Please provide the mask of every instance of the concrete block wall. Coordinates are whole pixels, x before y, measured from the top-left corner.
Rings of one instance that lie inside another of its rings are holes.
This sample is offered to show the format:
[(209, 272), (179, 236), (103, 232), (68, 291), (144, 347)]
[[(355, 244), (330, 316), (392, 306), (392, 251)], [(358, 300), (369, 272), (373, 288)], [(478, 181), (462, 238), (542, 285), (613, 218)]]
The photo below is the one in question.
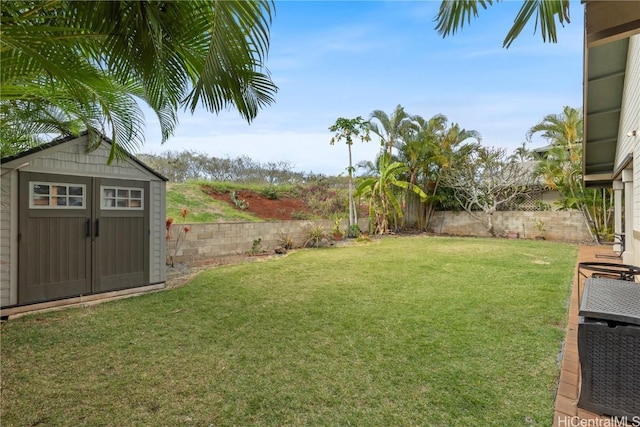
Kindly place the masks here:
[[(270, 252), (279, 244), (282, 235), (288, 235), (300, 246), (306, 238), (308, 229), (317, 224), (323, 225), (328, 232), (334, 224), (331, 220), (316, 221), (306, 220), (292, 221), (215, 223), (189, 224), (174, 224), (174, 237), (177, 233), (177, 227), (190, 227), (175, 257), (176, 262), (220, 256), (242, 254), (252, 249), (254, 240), (261, 239), (261, 247)], [(532, 239), (541, 234), (535, 225), (537, 221), (542, 221), (545, 239), (578, 242), (590, 242), (592, 239), (580, 212), (554, 211), (540, 212), (498, 212), (493, 215), (496, 228), (505, 232), (517, 232), (520, 238)], [(433, 231), (438, 234), (444, 234), (485, 237), (490, 236), (481, 223), (464, 212), (435, 212), (431, 223)], [(361, 230), (368, 230), (368, 218), (358, 220)], [(175, 241), (169, 240), (167, 256), (172, 255)], [(346, 230), (346, 221), (342, 221), (341, 229)]]
[[(593, 240), (581, 213), (577, 211), (510, 211), (494, 213), (493, 218), (494, 226), (500, 236), (509, 233), (518, 233), (519, 237), (531, 239), (541, 235), (550, 240), (557, 240), (577, 242), (588, 242)], [(454, 212), (444, 211), (434, 213), (431, 222), (431, 229), (438, 234), (444, 234), (474, 236), (490, 236), (484, 226), (476, 219), (465, 212)], [(542, 224), (543, 232), (536, 228), (536, 223)], [(478, 215), (484, 215), (480, 211)]]
[[(286, 235), (291, 237), (297, 245), (301, 245), (307, 237), (307, 230), (316, 225), (323, 225), (328, 233), (334, 225), (332, 220), (313, 221), (309, 220), (297, 220), (295, 221), (250, 222), (183, 224), (173, 224), (173, 237), (177, 236), (179, 227), (188, 227), (189, 231), (178, 250), (174, 261), (180, 262), (189, 259), (200, 259), (209, 257), (242, 254), (252, 249), (254, 240), (261, 239), (261, 247), (271, 253), (275, 247), (280, 245), (281, 236)], [(175, 239), (168, 241), (167, 257), (173, 253), (175, 246)], [(359, 225), (362, 230), (366, 230), (368, 226), (367, 218), (359, 221)], [(347, 227), (347, 221), (343, 221), (340, 228), (345, 232)]]

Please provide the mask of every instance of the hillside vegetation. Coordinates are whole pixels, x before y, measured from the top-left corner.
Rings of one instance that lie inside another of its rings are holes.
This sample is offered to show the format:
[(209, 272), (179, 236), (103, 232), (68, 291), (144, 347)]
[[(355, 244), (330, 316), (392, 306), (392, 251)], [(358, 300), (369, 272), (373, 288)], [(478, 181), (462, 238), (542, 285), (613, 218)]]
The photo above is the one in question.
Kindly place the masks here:
[(182, 210), (186, 208), (188, 212), (184, 222), (189, 223), (253, 221), (302, 219), (332, 218), (336, 216), (346, 217), (346, 189), (331, 189), (326, 183), (318, 182), (306, 185), (276, 185), (204, 181), (188, 181), (183, 183), (167, 182), (166, 206), (166, 217), (176, 219), (181, 217)]
[(260, 221), (259, 218), (245, 211), (235, 209), (225, 202), (217, 200), (201, 190), (202, 183), (189, 181), (182, 183), (167, 183), (166, 202), (166, 214), (167, 218), (179, 218), (183, 208), (188, 209), (188, 214), (186, 222), (193, 223), (220, 222), (237, 221)]

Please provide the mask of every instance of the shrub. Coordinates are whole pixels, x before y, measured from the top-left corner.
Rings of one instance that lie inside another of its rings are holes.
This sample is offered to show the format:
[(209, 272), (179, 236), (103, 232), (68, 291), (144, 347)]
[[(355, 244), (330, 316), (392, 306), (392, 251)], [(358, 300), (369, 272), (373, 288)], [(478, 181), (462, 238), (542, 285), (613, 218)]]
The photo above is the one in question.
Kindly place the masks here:
[(262, 195), (271, 200), (277, 200), (279, 197), (278, 191), (276, 187), (267, 187), (263, 189), (262, 188), (261, 193)]
[(307, 231), (306, 235), (307, 237), (303, 245), (305, 247), (309, 246), (318, 248), (320, 245), (320, 243), (327, 242), (329, 241), (329, 235), (326, 231), (325, 227), (321, 225), (315, 225), (310, 227)]
[(282, 233), (278, 241), (279, 245), (288, 250), (293, 249), (295, 246), (295, 242), (293, 238), (288, 234)]
[(299, 186), (296, 191), (297, 197), (304, 201), (306, 205), (310, 207), (314, 214), (323, 218), (330, 218), (336, 214), (340, 215), (346, 212), (348, 204), (347, 194), (345, 189), (333, 189), (329, 187), (329, 183), (323, 179), (318, 179), (305, 186)]
[(357, 238), (361, 236), (361, 232), (360, 228), (358, 224), (352, 224), (349, 228), (348, 232), (348, 236), (350, 237)]
[(292, 210), (291, 215), (292, 219), (299, 220), (307, 220), (312, 219), (313, 215), (305, 212), (293, 211)]
[(262, 245), (262, 240), (263, 239), (259, 238), (254, 240), (253, 239), (252, 248), (246, 252), (249, 255), (255, 255), (260, 254), (266, 252)]

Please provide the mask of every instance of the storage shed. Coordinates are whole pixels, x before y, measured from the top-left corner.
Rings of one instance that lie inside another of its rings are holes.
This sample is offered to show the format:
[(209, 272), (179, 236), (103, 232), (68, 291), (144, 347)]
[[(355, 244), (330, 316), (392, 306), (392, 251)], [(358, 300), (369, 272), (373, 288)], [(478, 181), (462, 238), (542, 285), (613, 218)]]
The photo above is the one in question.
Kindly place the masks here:
[(163, 288), (165, 280), (165, 195), (167, 179), (132, 156), (107, 164), (112, 142), (104, 137), (97, 149), (88, 150), (88, 137), (86, 133), (78, 137), (60, 139), (12, 157), (0, 160), (0, 316), (5, 317), (26, 311), (79, 303)]

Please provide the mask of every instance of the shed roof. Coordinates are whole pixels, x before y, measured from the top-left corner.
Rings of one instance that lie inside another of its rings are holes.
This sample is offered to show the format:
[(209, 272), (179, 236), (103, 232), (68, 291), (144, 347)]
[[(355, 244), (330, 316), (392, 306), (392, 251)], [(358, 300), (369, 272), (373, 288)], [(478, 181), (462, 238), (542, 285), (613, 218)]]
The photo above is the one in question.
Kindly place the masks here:
[[(51, 142), (39, 145), (31, 149), (12, 156), (5, 157), (0, 159), (0, 164), (2, 165), (19, 160), (20, 159), (25, 158), (30, 155), (36, 154), (71, 141), (77, 140), (79, 138), (88, 136), (88, 132), (84, 131), (78, 136), (73, 135), (55, 139)], [(130, 153), (124, 150), (129, 159), (130, 159), (147, 171), (164, 181), (168, 181), (168, 178), (167, 178), (146, 164)], [(114, 143), (107, 137), (102, 135), (101, 138), (102, 142), (112, 145)]]

